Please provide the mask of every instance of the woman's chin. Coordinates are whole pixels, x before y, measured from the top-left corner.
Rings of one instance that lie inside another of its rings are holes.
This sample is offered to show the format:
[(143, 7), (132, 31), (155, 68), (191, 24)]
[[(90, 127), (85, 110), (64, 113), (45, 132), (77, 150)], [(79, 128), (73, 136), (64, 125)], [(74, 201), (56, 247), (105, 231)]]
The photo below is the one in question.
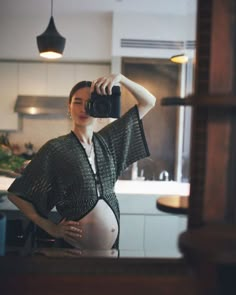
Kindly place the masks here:
[(93, 127), (95, 122), (95, 118), (88, 117), (87, 119), (83, 120), (79, 120), (75, 122), (75, 126), (78, 127)]

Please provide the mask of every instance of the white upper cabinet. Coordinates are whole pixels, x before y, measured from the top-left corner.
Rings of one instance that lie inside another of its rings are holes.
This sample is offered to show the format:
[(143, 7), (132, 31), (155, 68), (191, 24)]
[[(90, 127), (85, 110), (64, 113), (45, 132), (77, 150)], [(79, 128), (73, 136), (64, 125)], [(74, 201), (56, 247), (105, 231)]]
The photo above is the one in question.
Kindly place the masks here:
[[(79, 63), (64, 63), (42, 62), (0, 62), (0, 131), (17, 130), (19, 129), (18, 119), (18, 114), (14, 112), (14, 106), (18, 95), (31, 95), (54, 96), (64, 96), (68, 97), (71, 89), (79, 80), (91, 80), (110, 73), (110, 65), (108, 64), (97, 63), (93, 64)], [(99, 129), (107, 123), (106, 119), (98, 124), (97, 130)]]
[(106, 75), (110, 74), (110, 65), (92, 64), (77, 64), (75, 67), (75, 83), (76, 83), (83, 80), (87, 80), (91, 81), (102, 76), (106, 76)]
[(74, 84), (75, 76), (75, 65), (71, 64), (48, 64), (47, 67), (47, 95), (52, 96), (64, 96), (68, 97), (70, 91)]
[(18, 74), (19, 85), (18, 94), (21, 95), (47, 95), (47, 64), (45, 63), (19, 63), (19, 76)]
[(10, 130), (14, 130), (18, 128), (18, 115), (14, 111), (14, 107), (18, 91), (18, 82), (17, 78), (18, 72), (18, 67), (16, 63), (4, 62), (0, 62), (0, 91), (1, 89), (0, 96), (0, 131), (3, 130), (7, 131)]

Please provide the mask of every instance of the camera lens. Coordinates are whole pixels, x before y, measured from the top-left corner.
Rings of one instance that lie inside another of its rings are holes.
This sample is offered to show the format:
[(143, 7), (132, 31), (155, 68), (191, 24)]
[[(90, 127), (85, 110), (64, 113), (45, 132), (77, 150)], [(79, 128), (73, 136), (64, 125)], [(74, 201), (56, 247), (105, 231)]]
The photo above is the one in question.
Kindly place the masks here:
[(94, 113), (95, 116), (102, 117), (108, 117), (111, 111), (111, 106), (109, 100), (108, 101), (105, 97), (105, 99), (101, 99), (94, 101), (93, 107)]

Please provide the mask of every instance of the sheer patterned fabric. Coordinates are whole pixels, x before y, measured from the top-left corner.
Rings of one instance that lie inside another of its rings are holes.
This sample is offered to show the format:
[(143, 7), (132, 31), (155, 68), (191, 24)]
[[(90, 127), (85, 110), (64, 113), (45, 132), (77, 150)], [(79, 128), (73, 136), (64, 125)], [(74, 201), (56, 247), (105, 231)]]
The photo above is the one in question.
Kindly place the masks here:
[[(93, 134), (93, 141), (95, 154), (96, 174), (95, 174), (89, 162), (84, 149), (82, 145), (73, 132), (48, 141), (38, 152), (26, 168), (21, 176), (16, 179), (9, 188), (8, 191), (32, 203), (40, 215), (47, 217), (51, 209), (55, 206), (61, 216), (70, 220), (79, 220), (90, 212), (95, 206), (100, 197), (112, 208), (119, 226), (119, 205), (114, 190), (114, 185), (120, 175), (130, 164), (150, 155), (144, 134), (142, 122), (139, 118), (137, 107), (136, 105), (120, 118), (108, 125), (99, 132)], [(115, 245), (117, 247), (118, 239)]]

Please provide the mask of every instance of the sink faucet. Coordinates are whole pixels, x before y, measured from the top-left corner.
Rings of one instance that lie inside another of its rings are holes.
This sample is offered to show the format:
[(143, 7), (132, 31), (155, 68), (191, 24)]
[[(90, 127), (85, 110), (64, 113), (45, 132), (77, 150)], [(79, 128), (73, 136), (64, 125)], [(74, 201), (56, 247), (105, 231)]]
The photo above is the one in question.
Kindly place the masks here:
[(131, 180), (137, 180), (138, 176), (138, 166), (137, 162), (135, 162), (132, 164), (131, 173)]
[(165, 181), (169, 181), (169, 175), (168, 171), (164, 170), (160, 172), (162, 173), (159, 174), (159, 180)]

